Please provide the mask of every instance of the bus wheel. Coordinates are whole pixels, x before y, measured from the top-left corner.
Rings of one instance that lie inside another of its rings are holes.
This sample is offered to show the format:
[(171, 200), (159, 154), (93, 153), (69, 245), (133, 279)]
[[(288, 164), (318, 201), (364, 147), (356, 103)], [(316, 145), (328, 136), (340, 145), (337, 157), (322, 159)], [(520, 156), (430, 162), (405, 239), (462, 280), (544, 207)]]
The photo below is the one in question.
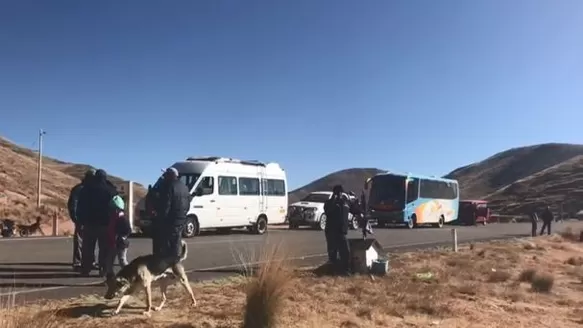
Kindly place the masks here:
[(436, 225), (437, 228), (442, 228), (444, 224), (444, 219), (443, 215), (441, 216), (440, 217), (437, 224)]
[(185, 238), (191, 238), (199, 234), (199, 226), (197, 218), (190, 216), (192, 217), (188, 217), (185, 226), (184, 225), (183, 236)]
[(417, 225), (416, 221), (416, 217), (414, 214), (407, 223), (407, 228), (412, 229), (416, 227)]
[(262, 215), (257, 220), (257, 221), (253, 227), (253, 231), (255, 234), (262, 235), (267, 231), (267, 226), (268, 226), (266, 217)]

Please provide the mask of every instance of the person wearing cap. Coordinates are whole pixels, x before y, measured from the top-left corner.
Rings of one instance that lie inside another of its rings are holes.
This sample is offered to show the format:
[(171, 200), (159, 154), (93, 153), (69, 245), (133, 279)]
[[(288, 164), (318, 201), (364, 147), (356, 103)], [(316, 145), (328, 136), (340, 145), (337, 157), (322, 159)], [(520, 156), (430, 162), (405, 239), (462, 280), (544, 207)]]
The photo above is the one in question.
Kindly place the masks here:
[(87, 275), (93, 270), (93, 264), (91, 260), (91, 254), (95, 254), (95, 247), (97, 243), (99, 248), (98, 260), (100, 271), (100, 276), (104, 276), (106, 272), (106, 260), (109, 252), (107, 240), (107, 229), (110, 222), (111, 212), (111, 201), (118, 193), (114, 186), (108, 183), (106, 171), (100, 169), (95, 172), (95, 177), (81, 190), (80, 205), (84, 219), (82, 255), (82, 262), (81, 275)]
[(349, 227), (348, 216), (350, 210), (348, 200), (343, 195), (343, 187), (337, 184), (333, 189), (333, 194), (331, 198), (327, 200), (324, 206), (324, 210), (326, 215), (326, 221), (325, 232), (327, 247), (329, 261), (340, 274), (349, 274), (350, 269), (349, 262), (349, 248), (347, 239), (348, 227)]
[[(71, 190), (67, 204), (69, 215), (74, 225), (73, 248), (73, 257), (72, 266), (75, 271), (80, 271), (82, 258), (82, 248), (83, 240), (82, 236), (83, 226), (83, 222), (82, 217), (79, 216), (78, 206), (79, 202), (79, 197), (84, 186), (88, 184), (95, 174), (94, 168), (86, 171), (84, 176), (81, 182), (73, 187)], [(92, 264), (94, 261), (94, 254), (92, 258)]]
[(187, 214), (190, 208), (190, 203), (191, 197), (188, 187), (178, 179), (179, 174), (176, 168), (170, 167), (165, 171), (157, 200), (155, 206), (155, 211), (157, 214), (153, 221), (153, 233), (152, 238), (154, 256), (174, 256), (181, 254), (181, 242), (182, 234), (187, 218)]

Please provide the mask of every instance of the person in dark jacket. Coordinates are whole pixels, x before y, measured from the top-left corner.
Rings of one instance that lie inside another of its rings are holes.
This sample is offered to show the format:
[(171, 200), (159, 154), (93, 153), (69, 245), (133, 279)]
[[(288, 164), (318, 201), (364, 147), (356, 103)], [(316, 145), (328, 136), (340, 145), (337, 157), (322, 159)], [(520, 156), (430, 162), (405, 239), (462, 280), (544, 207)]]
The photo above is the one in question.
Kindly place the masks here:
[(98, 243), (99, 250), (98, 259), (101, 277), (105, 275), (106, 262), (108, 254), (107, 239), (107, 230), (111, 216), (111, 204), (113, 197), (117, 195), (117, 191), (113, 185), (108, 183), (106, 171), (100, 169), (96, 171), (95, 176), (81, 191), (79, 203), (79, 210), (83, 218), (84, 225), (83, 234), (84, 243), (82, 249), (82, 275), (88, 275), (94, 267), (91, 261), (91, 254), (95, 254), (95, 247)]
[(343, 190), (342, 186), (338, 185), (333, 188), (333, 194), (331, 198), (327, 200), (324, 206), (324, 211), (326, 215), (326, 219), (325, 234), (326, 238), (329, 262), (342, 274), (348, 274), (350, 269), (349, 250), (348, 242), (346, 237), (348, 232), (348, 215), (350, 210), (348, 200), (343, 197)]
[(536, 237), (537, 235), (537, 224), (539, 219), (538, 216), (536, 209), (533, 209), (530, 215), (531, 223), (531, 233), (532, 237)]
[(550, 235), (551, 233), (551, 224), (554, 219), (553, 213), (551, 212), (550, 207), (551, 206), (547, 206), (545, 210), (543, 211), (542, 216), (543, 225), (540, 232), (540, 235), (543, 235), (545, 228), (547, 228), (547, 234)]
[[(82, 248), (83, 240), (82, 235), (83, 227), (83, 223), (78, 214), (77, 207), (78, 209), (79, 198), (82, 188), (89, 183), (95, 174), (95, 170), (91, 169), (86, 171), (85, 175), (81, 182), (72, 188), (68, 201), (68, 209), (69, 215), (74, 225), (73, 248), (73, 258), (72, 265), (74, 270), (80, 271), (82, 258)], [(94, 255), (91, 258), (92, 264), (94, 261)]]
[(166, 170), (164, 174), (164, 179), (160, 186), (159, 194), (156, 202), (155, 211), (157, 215), (153, 223), (153, 231), (152, 235), (154, 255), (159, 256), (173, 256), (181, 254), (181, 242), (182, 234), (187, 218), (187, 214), (190, 208), (190, 202), (191, 198), (189, 190), (186, 185), (177, 178), (179, 174), (176, 168), (171, 167)]

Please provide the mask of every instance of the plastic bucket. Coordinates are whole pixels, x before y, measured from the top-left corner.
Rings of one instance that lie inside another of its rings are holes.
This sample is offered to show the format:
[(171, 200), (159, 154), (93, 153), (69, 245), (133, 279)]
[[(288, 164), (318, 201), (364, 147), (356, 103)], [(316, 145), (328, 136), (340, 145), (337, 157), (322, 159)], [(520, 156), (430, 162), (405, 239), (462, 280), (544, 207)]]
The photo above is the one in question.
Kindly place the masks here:
[(389, 265), (389, 261), (386, 259), (376, 259), (378, 260), (373, 260), (371, 266), (371, 273), (377, 275), (386, 275), (388, 272), (389, 268), (388, 263)]

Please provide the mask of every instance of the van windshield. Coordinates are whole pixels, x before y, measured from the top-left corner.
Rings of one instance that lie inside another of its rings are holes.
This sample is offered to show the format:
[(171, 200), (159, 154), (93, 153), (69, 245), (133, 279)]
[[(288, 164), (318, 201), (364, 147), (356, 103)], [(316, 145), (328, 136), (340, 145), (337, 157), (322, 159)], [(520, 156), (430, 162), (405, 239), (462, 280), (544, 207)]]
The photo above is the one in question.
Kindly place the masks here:
[[(192, 173), (194, 174), (179, 174), (179, 180), (186, 185), (189, 190), (193, 190), (192, 189), (200, 177), (201, 174), (195, 173), (197, 174)], [(155, 189), (159, 187), (164, 179), (162, 175), (156, 182), (153, 186), (152, 188)]]
[(190, 174), (179, 174), (179, 180), (185, 184), (188, 188), (190, 191), (194, 187), (199, 178), (200, 178), (201, 174), (195, 173), (197, 174), (194, 173)]

